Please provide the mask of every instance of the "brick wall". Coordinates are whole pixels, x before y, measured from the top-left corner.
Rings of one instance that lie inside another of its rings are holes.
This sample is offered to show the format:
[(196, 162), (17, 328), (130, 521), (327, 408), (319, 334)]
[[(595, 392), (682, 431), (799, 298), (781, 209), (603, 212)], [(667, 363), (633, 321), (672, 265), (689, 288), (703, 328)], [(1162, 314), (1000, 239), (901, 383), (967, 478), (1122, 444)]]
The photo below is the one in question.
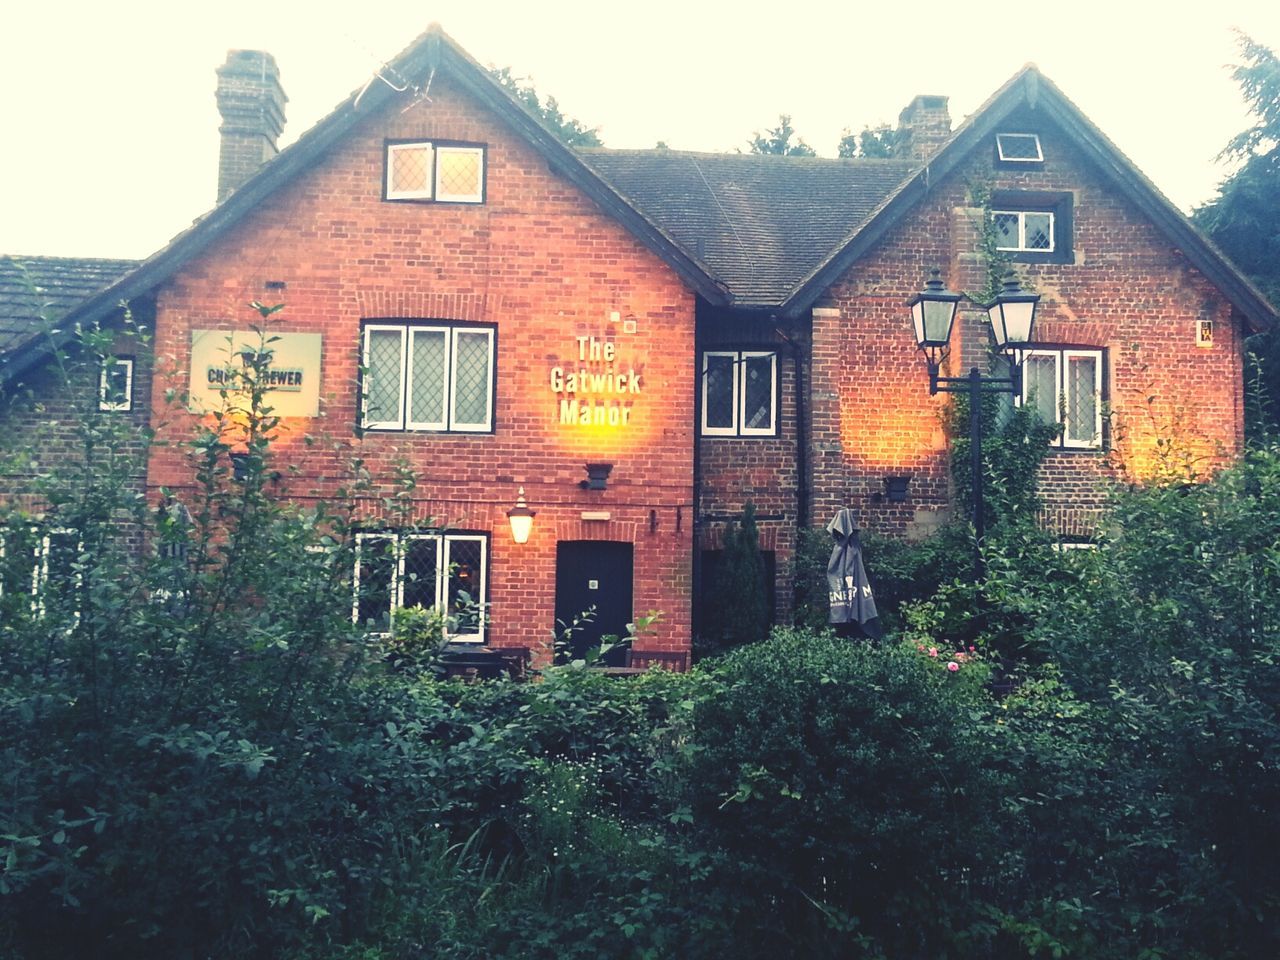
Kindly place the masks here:
[[(822, 518), (847, 502), (866, 526), (907, 535), (925, 533), (948, 510), (947, 447), (941, 424), (946, 396), (929, 397), (926, 366), (914, 343), (906, 302), (920, 288), (930, 268), (938, 266), (952, 290), (979, 292), (985, 287), (985, 265), (977, 252), (979, 211), (970, 204), (965, 184), (985, 184), (997, 191), (1070, 192), (1074, 216), (1072, 263), (1016, 264), (1041, 295), (1037, 341), (1105, 348), (1109, 389), (1109, 450), (1052, 452), (1040, 473), (1046, 524), (1071, 535), (1087, 535), (1095, 525), (1109, 482), (1149, 476), (1160, 467), (1157, 440), (1166, 439), (1202, 472), (1220, 465), (1242, 448), (1241, 326), (1227, 301), (1062, 134), (1032, 114), (1010, 120), (1009, 129), (1040, 131), (1046, 164), (1021, 170), (996, 169), (990, 151), (980, 147), (964, 166), (933, 186), (929, 197), (830, 290), (831, 309), (814, 311), (813, 433), (814, 517)], [(972, 363), (984, 364), (989, 325), (979, 310), (961, 307), (948, 374), (961, 376)], [(874, 497), (888, 473), (912, 474), (908, 503), (893, 507)], [(1214, 346), (1196, 347), (1195, 323), (1214, 320)]]
[(145, 490), (145, 463), (142, 433), (150, 421), (151, 371), (147, 353), (132, 336), (117, 336), (113, 351), (114, 355), (135, 357), (131, 411), (98, 411), (99, 365), (72, 352), (60, 362), (49, 360), (7, 386), (0, 395), (0, 506), (13, 507), (37, 517), (43, 515), (48, 507), (36, 491), (37, 478), (56, 470), (73, 471), (85, 456), (84, 423), (87, 418), (101, 418), (113, 426), (123, 426), (126, 440), (116, 452), (136, 458), (137, 469), (131, 473), (130, 489), (140, 495)]
[[(454, 528), (489, 532), (491, 643), (529, 646), (545, 657), (553, 627), (556, 540), (617, 539), (635, 544), (634, 611), (662, 610), (664, 618), (645, 648), (686, 650), (689, 635), (691, 524), (676, 521), (690, 515), (692, 466), (693, 298), (670, 269), (566, 182), (549, 172), (546, 161), (444, 77), (435, 78), (429, 100), (369, 116), (345, 142), (183, 269), (159, 292), (157, 354), (176, 377), (156, 379), (154, 402), (170, 387), (185, 389), (192, 329), (246, 329), (254, 315), (243, 306), (253, 299), (285, 302), (277, 329), (323, 334), (321, 418), (285, 420), (277, 463), (288, 464), (282, 489), (299, 502), (335, 496), (354, 456), (362, 459), (378, 487), (360, 511), (373, 524), (386, 517), (380, 496), (394, 494), (394, 463), (402, 457), (416, 474), (412, 522), (448, 521)], [(366, 318), (424, 318), (491, 322), (497, 329), (495, 429), (491, 435), (370, 432), (356, 438), (359, 327)], [(484, 205), (382, 202), (384, 139), (445, 139), (487, 144), (487, 179)], [(620, 371), (633, 366), (644, 378), (628, 426), (614, 429), (562, 425), (548, 379), (553, 365), (576, 366), (578, 336), (613, 339)], [(150, 463), (150, 486), (183, 487), (192, 475), (179, 449), (156, 448)], [(520, 484), (537, 514), (528, 544), (513, 544), (505, 515)], [(613, 463), (607, 491), (581, 491), (587, 461)], [(191, 429), (194, 417), (178, 416), (161, 430), (170, 439)], [(583, 522), (583, 510), (610, 512), (608, 522)], [(284, 282), (284, 290), (266, 290), (267, 281)]]

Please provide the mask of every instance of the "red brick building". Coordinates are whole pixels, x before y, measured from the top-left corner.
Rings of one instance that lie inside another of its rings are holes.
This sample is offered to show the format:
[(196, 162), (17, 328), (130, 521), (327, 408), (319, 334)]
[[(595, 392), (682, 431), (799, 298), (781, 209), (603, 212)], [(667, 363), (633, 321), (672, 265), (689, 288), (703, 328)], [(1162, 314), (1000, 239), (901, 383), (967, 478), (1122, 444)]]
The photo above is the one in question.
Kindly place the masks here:
[[(990, 239), (1042, 296), (1037, 347), (1027, 358), (1026, 397), (1063, 428), (1044, 470), (1045, 523), (1070, 535), (1089, 536), (1108, 478), (1148, 470), (1153, 436), (1168, 431), (1215, 463), (1242, 447), (1242, 337), (1275, 319), (1270, 306), (1047, 79), (1028, 66), (953, 133), (943, 97), (917, 97), (900, 118), (907, 154), (887, 161), (568, 149), (436, 27), (296, 143), (275, 157), (285, 98), (269, 55), (235, 51), (218, 73), (224, 137), (218, 207), (150, 260), (72, 310), (70, 320), (100, 319), (122, 299), (154, 303), (157, 365), (151, 403), (159, 408), (168, 389), (191, 391), (192, 411), (164, 421), (165, 438), (189, 431), (218, 376), (217, 346), (247, 337), (250, 300), (285, 303), (275, 322), (285, 494), (300, 502), (333, 497), (358, 458), (369, 472), (352, 615), (379, 624), (397, 603), (453, 606), (460, 590), (481, 602), (485, 618), (454, 610), (456, 640), (527, 649), (545, 660), (556, 623), (594, 605), (593, 638), (654, 609), (664, 616), (638, 644), (638, 660), (686, 661), (703, 558), (718, 547), (725, 524), (753, 502), (773, 565), (777, 616), (789, 616), (795, 532), (849, 505), (864, 525), (908, 537), (927, 534), (950, 509), (945, 436), (905, 304), (934, 267), (954, 290), (981, 290), (988, 275), (982, 240)], [(985, 313), (964, 306), (949, 369), (985, 362)], [(192, 477), (172, 445), (152, 452), (146, 483), (180, 492)], [(521, 491), (536, 514), (527, 542), (515, 543), (507, 517)], [(407, 508), (387, 509), (408, 471), (414, 477)], [(889, 478), (908, 478), (904, 499), (885, 496)]]

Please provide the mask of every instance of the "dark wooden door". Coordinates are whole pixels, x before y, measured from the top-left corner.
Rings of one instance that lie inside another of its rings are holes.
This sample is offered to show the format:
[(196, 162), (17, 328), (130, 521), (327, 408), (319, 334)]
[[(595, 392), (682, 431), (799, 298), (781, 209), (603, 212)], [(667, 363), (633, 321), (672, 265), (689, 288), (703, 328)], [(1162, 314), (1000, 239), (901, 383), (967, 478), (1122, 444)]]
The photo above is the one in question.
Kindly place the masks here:
[[(557, 638), (578, 618), (591, 611), (593, 616), (574, 631), (571, 640), (573, 657), (582, 657), (587, 650), (599, 646), (604, 635), (627, 636), (626, 624), (632, 621), (633, 585), (633, 544), (604, 541), (561, 541), (557, 545), (555, 617)], [(620, 653), (608, 658), (610, 663), (618, 663), (622, 657)]]

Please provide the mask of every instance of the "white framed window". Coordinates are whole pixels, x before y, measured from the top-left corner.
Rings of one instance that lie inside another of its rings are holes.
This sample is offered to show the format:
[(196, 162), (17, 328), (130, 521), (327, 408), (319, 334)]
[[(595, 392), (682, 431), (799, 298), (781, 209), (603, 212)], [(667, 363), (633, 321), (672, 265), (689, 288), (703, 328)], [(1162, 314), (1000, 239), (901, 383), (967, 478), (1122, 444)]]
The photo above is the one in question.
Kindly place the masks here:
[(104, 411), (128, 411), (132, 409), (134, 361), (131, 357), (112, 357), (105, 360), (100, 371), (98, 398), (98, 409)]
[(429, 323), (394, 324), (375, 322), (366, 325), (363, 332), (362, 363), (362, 424), (366, 429), (426, 431), (491, 432), (493, 428), (493, 403), (495, 368), (495, 328), (488, 326), (457, 326)]
[(0, 597), (8, 589), (31, 595), (31, 612), (40, 618), (46, 614), (46, 601), (51, 597), (65, 598), (79, 587), (83, 579), (76, 567), (83, 549), (83, 542), (78, 531), (70, 528), (46, 528), (33, 527), (19, 530), (10, 529), (0, 536)]
[(383, 531), (357, 533), (353, 581), (352, 620), (375, 633), (389, 632), (392, 611), (404, 607), (436, 608), (445, 614), (445, 635), (453, 642), (484, 643), (487, 593), (487, 536), (483, 534), (430, 531)]
[(387, 143), (386, 151), (384, 194), (386, 200), (410, 200), (478, 204), (485, 201), (485, 147), (480, 145), (415, 141)]
[(998, 133), (996, 137), (997, 157), (1002, 163), (1043, 163), (1044, 157), (1039, 135), (1031, 133)]
[(1060, 348), (1036, 348), (1024, 352), (1020, 403), (1031, 405), (1045, 422), (1060, 425), (1062, 429), (1057, 445), (1067, 449), (1101, 449), (1103, 439), (1104, 351), (1096, 349)]
[(996, 248), (1001, 251), (1016, 252), (1051, 253), (1056, 250), (1055, 226), (1055, 212), (1047, 210), (993, 210), (991, 217), (996, 239)]
[(706, 436), (777, 436), (777, 353), (770, 351), (703, 351), (701, 380), (702, 434)]

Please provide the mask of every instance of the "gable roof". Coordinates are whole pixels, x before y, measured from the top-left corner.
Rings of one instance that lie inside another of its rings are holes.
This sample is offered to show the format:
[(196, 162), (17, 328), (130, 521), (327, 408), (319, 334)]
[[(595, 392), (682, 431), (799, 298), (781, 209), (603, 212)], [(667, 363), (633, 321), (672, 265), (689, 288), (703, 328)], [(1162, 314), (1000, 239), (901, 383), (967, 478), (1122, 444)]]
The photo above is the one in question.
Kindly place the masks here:
[(929, 160), (887, 195), (873, 214), (854, 226), (849, 234), (794, 287), (782, 308), (784, 315), (795, 317), (808, 310), (837, 279), (930, 192), (931, 184), (942, 179), (991, 136), (1014, 111), (1023, 108), (1039, 111), (1062, 128), (1069, 137), (1199, 271), (1207, 277), (1247, 319), (1255, 329), (1267, 329), (1280, 318), (1260, 290), (1238, 270), (1066, 96), (1032, 64), (1027, 64), (966, 120)]
[(64, 317), (71, 309), (116, 281), (139, 264), (136, 260), (35, 256), (31, 257), (0, 255), (0, 354), (7, 354), (36, 344), (47, 331), (48, 324)]
[(610, 150), (593, 148), (577, 151), (584, 159), (698, 257), (730, 291), (735, 306), (768, 308), (785, 302), (792, 290), (848, 236), (850, 225), (862, 223), (919, 164), (908, 160), (827, 159), (745, 154), (715, 154), (660, 150)]
[[(383, 68), (389, 77), (427, 79), (443, 71), (498, 115), (544, 157), (551, 169), (571, 182), (665, 262), (698, 294), (713, 303), (728, 303), (728, 291), (685, 246), (593, 170), (479, 64), (461, 49), (436, 23)], [(71, 322), (87, 323), (102, 319), (123, 300), (132, 300), (165, 281), (190, 260), (199, 255), (270, 196), (315, 163), (369, 113), (383, 107), (402, 92), (375, 78), (354, 92), (331, 113), (261, 167), (259, 171), (204, 216), (133, 270), (82, 302), (67, 319)]]

